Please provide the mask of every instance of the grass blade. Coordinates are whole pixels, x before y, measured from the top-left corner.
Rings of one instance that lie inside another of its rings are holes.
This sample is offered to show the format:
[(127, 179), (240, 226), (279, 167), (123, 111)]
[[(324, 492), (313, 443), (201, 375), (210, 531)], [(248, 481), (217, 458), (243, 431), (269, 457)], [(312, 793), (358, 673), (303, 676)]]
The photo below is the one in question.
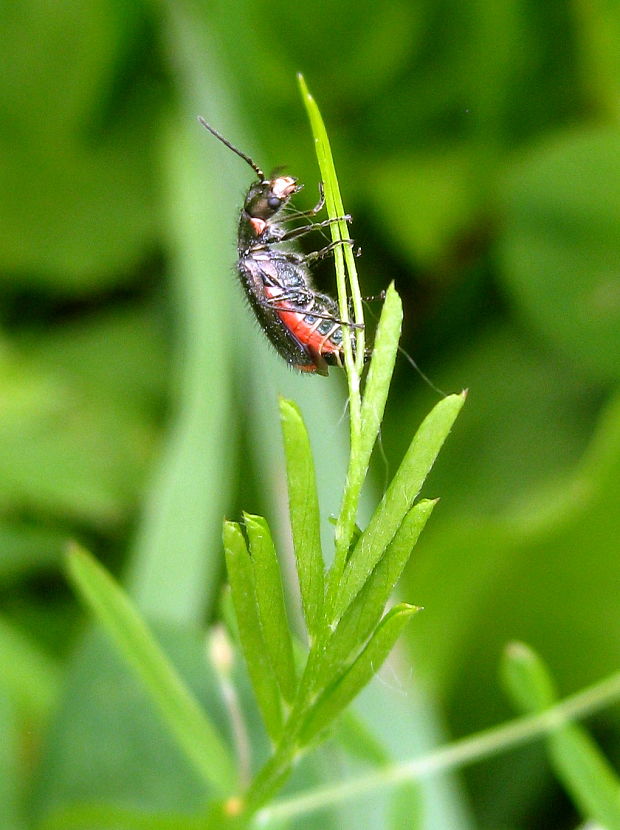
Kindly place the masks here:
[(259, 516), (244, 514), (245, 524), (248, 536), (254, 573), (257, 609), (265, 648), (283, 697), (289, 704), (294, 699), (297, 687), (297, 682), (290, 629), (286, 612), (280, 569), (271, 535), (266, 520)]
[(363, 585), (397, 531), (418, 494), (465, 400), (464, 394), (450, 395), (439, 402), (424, 420), (416, 433), (398, 470), (363, 534), (356, 545), (345, 570), (331, 616), (334, 622), (339, 619)]
[[(205, 239), (204, 228), (217, 221), (219, 194), (213, 183), (214, 177), (194, 115), (186, 119), (179, 115), (166, 131), (164, 201), (168, 211), (166, 228), (170, 247), (171, 311), (176, 320), (178, 345), (175, 389), (178, 393), (167, 437), (151, 482), (136, 535), (127, 582), (128, 589), (142, 613), (184, 624), (198, 625), (210, 613), (215, 602), (221, 564), (219, 543), (220, 525), (231, 487), (229, 471), (234, 443), (235, 411), (232, 405), (232, 347), (231, 326), (228, 320), (233, 286), (219, 276), (228, 267), (226, 239)], [(185, 52), (189, 45), (178, 41), (179, 28), (163, 29), (174, 41), (175, 54)], [(172, 558), (171, 551), (183, 552)]]
[(165, 722), (181, 748), (207, 783), (221, 795), (228, 795), (235, 789), (237, 778), (231, 755), (217, 731), (160, 648), (127, 596), (105, 570), (87, 552), (73, 545), (67, 558), (69, 576), (76, 590), (93, 612), (125, 659), (138, 675), (158, 708)]
[[(558, 727), (547, 737), (547, 746), (551, 763), (556, 774), (584, 816), (597, 822), (608, 830), (620, 830), (620, 781), (611, 767), (585, 729), (558, 716)], [(503, 676), (510, 695), (519, 707), (529, 713), (539, 713), (558, 702), (551, 677), (541, 658), (527, 646), (521, 643), (513, 643), (506, 651), (503, 668)]]
[(390, 652), (407, 621), (418, 609), (402, 602), (389, 611), (379, 625), (365, 648), (353, 664), (335, 684), (325, 691), (313, 708), (302, 729), (300, 740), (302, 744), (306, 744), (319, 732), (331, 723), (370, 680), (379, 669)]
[(319, 508), (314, 465), (308, 435), (300, 410), (293, 401), (280, 400), (280, 413), (286, 458), (290, 519), (297, 565), (297, 569), (304, 614), (308, 631), (311, 637), (318, 632), (322, 613), (324, 593), (324, 563), (321, 549)]
[[(309, 119), (315, 142), (315, 148), (324, 187), (327, 211), (330, 219), (344, 216), (344, 208), (336, 174), (329, 140), (322, 117), (315, 100), (309, 91), (303, 76), (299, 73), (298, 80), (302, 97)], [(354, 255), (350, 246), (335, 249), (334, 255), (339, 306), (339, 312), (343, 320), (349, 320), (348, 296), (344, 264), (345, 260), (348, 275), (355, 322), (363, 325), (363, 308)], [(357, 355), (354, 362), (350, 342), (346, 337), (344, 341), (345, 361), (350, 388), (350, 396), (359, 400), (359, 376), (363, 367), (364, 357), (364, 331), (362, 327), (357, 334)], [(330, 225), (331, 234), (334, 241), (341, 239), (346, 240), (350, 239), (349, 231), (346, 220)]]
[(282, 714), (279, 689), (267, 654), (258, 615), (255, 592), (254, 573), (244, 537), (238, 524), (231, 522), (224, 522), (223, 538), (227, 569), (239, 638), (254, 692), (267, 731), (274, 744), (281, 734), (282, 722)]

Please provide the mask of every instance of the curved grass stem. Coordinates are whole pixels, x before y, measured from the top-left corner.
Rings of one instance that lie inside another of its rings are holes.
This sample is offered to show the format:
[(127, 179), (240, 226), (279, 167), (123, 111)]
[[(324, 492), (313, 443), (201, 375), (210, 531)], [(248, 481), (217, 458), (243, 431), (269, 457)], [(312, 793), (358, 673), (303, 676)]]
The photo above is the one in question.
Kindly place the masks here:
[(616, 673), (567, 698), (539, 714), (522, 717), (455, 742), (403, 763), (387, 766), (376, 772), (346, 781), (341, 781), (336, 785), (317, 788), (305, 795), (284, 799), (259, 811), (256, 818), (258, 824), (263, 825), (275, 821), (283, 821), (340, 803), (367, 793), (388, 788), (407, 782), (413, 782), (437, 773), (461, 767), (511, 749), (549, 734), (562, 723), (586, 717), (620, 699), (620, 673)]

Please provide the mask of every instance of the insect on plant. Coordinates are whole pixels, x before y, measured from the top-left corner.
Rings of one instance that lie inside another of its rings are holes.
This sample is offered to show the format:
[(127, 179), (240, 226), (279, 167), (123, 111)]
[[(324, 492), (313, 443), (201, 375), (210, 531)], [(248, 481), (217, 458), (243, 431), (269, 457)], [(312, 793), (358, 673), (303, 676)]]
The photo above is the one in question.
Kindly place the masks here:
[[(254, 817), (260, 826), (282, 822), (273, 799), (304, 755), (328, 737), (336, 721), (383, 664), (417, 606), (402, 602), (392, 605), (389, 598), (436, 503), (418, 494), (464, 401), (464, 395), (449, 395), (437, 404), (414, 435), (398, 469), (362, 532), (356, 529), (360, 497), (380, 428), (396, 357), (403, 309), (394, 286), (388, 288), (377, 328), (370, 368), (362, 390), (358, 365), (365, 356), (363, 328), (340, 319), (347, 316), (332, 299), (314, 290), (310, 265), (348, 242), (335, 241), (305, 256), (289, 247), (292, 240), (339, 220), (314, 221), (323, 204), (323, 187), (317, 207), (303, 213), (283, 210), (300, 188), (295, 178), (274, 173), (268, 178), (250, 157), (241, 152), (201, 119), (205, 127), (251, 166), (257, 178), (249, 187), (238, 223), (238, 272), (249, 301), (269, 339), (288, 364), (308, 373), (327, 374), (329, 365), (342, 365), (345, 351), (349, 372), (350, 454), (330, 566), (323, 557), (318, 491), (310, 440), (300, 409), (291, 401), (280, 399), (279, 410), (285, 450), (290, 522), (303, 620), (307, 636), (303, 645), (287, 614), (282, 570), (267, 519), (247, 512), (242, 522), (224, 521), (223, 540), (230, 591), (233, 639), (243, 656), (270, 749), (267, 754), (262, 740), (247, 764), (249, 735), (227, 668), (216, 667), (226, 685), (236, 754), (224, 735), (175, 672), (131, 602), (104, 570), (82, 551), (73, 550), (69, 564), (72, 580), (145, 684), (184, 753), (213, 793), (207, 825), (230, 828), (249, 827)], [(318, 108), (301, 79), (331, 216), (344, 214), (328, 140)], [(347, 262), (347, 275), (356, 307), (361, 303), (354, 268)], [(357, 349), (358, 360), (351, 365), (351, 351)], [(296, 218), (294, 225), (279, 217)], [(336, 279), (344, 283), (344, 268)]]
[[(351, 221), (350, 215), (315, 222), (311, 220), (324, 208), (325, 200), (321, 184), (319, 201), (314, 208), (304, 212), (295, 211), (285, 219), (282, 214), (292, 197), (303, 188), (296, 178), (275, 173), (268, 178), (250, 156), (242, 152), (199, 116), (199, 122), (220, 141), (245, 161), (256, 173), (258, 181), (252, 183), (246, 195), (239, 219), (237, 245), (237, 271), (248, 300), (262, 329), (276, 350), (289, 365), (302, 372), (327, 375), (329, 365), (344, 366), (343, 325), (355, 330), (359, 325), (339, 319), (337, 302), (314, 288), (310, 265), (331, 254), (338, 245), (352, 245), (351, 240), (338, 240), (306, 255), (293, 250), (287, 243), (342, 220)], [(295, 227), (287, 227), (292, 220), (309, 219), (306, 224)], [(355, 352), (355, 332), (349, 331), (352, 347)]]

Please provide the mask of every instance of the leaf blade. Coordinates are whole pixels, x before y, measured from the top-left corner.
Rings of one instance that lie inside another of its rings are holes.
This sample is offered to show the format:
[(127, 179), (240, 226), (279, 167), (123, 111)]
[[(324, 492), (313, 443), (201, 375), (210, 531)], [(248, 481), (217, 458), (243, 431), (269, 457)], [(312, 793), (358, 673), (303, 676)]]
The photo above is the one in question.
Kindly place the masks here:
[[(344, 554), (353, 541), (356, 517), (360, 495), (368, 470), (370, 460), (382, 420), (396, 357), (402, 321), (402, 305), (394, 287), (389, 285), (377, 329), (371, 362), (362, 401), (360, 421), (361, 427), (358, 445), (347, 475), (347, 485), (336, 527), (337, 546), (346, 545), (342, 549)], [(329, 574), (328, 606), (332, 606), (346, 560), (345, 555), (340, 555), (334, 562)]]
[[(558, 717), (558, 726), (546, 739), (550, 761), (555, 773), (584, 816), (597, 822), (609, 830), (620, 830), (620, 781), (611, 767), (585, 729)], [(512, 643), (504, 654), (503, 677), (510, 696), (520, 709), (535, 713), (541, 712), (558, 702), (550, 672), (539, 655), (523, 643)]]
[(333, 622), (338, 620), (366, 581), (368, 573), (373, 569), (397, 531), (418, 494), (465, 400), (465, 394), (447, 396), (441, 400), (426, 417), (414, 436), (400, 466), (364, 532), (355, 547), (344, 572), (331, 615)]
[(436, 503), (436, 500), (422, 500), (411, 508), (380, 561), (375, 567), (366, 582), (347, 609), (326, 646), (324, 661), (317, 673), (316, 688), (322, 688), (330, 682), (331, 676), (367, 638), (380, 619), (386, 604)]
[(256, 599), (258, 616), (267, 654), (278, 683), (283, 698), (289, 703), (294, 699), (297, 687), (297, 678), (293, 654), (292, 639), (286, 611), (280, 569), (269, 527), (265, 519), (259, 516), (244, 514), (245, 525), (248, 535), (255, 582)]
[(67, 557), (68, 575), (76, 590), (95, 615), (128, 663), (138, 675), (154, 701), (168, 727), (182, 749), (206, 782), (222, 795), (228, 795), (236, 786), (236, 773), (230, 753), (214, 726), (162, 651), (128, 597), (106, 571), (85, 551), (73, 545)]
[(267, 656), (258, 615), (255, 593), (254, 574), (244, 537), (238, 524), (224, 521), (223, 537), (226, 562), (239, 639), (257, 703), (267, 731), (273, 743), (280, 737), (282, 726), (282, 715), (279, 690)]
[(360, 454), (364, 457), (366, 470), (382, 421), (390, 383), (393, 373), (401, 331), (403, 315), (402, 303), (392, 283), (387, 290), (375, 336), (371, 360), (363, 396), (361, 414), (362, 428), (360, 446)]
[(390, 610), (379, 624), (365, 648), (349, 669), (328, 689), (322, 694), (310, 713), (300, 733), (300, 743), (306, 744), (339, 715), (346, 706), (370, 680), (379, 669), (390, 652), (407, 621), (418, 609), (405, 603), (401, 603)]
[(324, 564), (321, 546), (319, 509), (315, 471), (308, 434), (300, 410), (294, 402), (280, 399), (280, 414), (285, 450), (289, 499), (289, 510), (297, 567), (297, 571), (305, 619), (309, 635), (313, 637), (320, 628), (324, 594)]

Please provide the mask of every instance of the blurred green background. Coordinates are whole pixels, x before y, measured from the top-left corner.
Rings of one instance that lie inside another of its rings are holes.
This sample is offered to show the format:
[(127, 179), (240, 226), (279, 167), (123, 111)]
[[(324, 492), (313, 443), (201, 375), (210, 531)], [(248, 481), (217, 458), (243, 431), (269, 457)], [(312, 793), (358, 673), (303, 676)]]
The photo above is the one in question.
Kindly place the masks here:
[[(387, 672), (358, 708), (396, 758), (511, 717), (496, 669), (505, 642), (520, 637), (542, 652), (566, 695), (618, 668), (620, 647), (620, 4), (611, 0), (504, 0), (398, 0), (151, 2), (136, 0), (19, 0), (0, 9), (0, 650), (3, 666), (0, 687), (0, 805), (2, 828), (89, 826), (52, 823), (54, 815), (83, 803), (111, 803), (169, 814), (201, 810), (205, 794), (119, 659), (90, 627), (63, 579), (62, 554), (67, 539), (78, 539), (123, 580), (200, 698), (224, 722), (204, 644), (205, 625), (217, 618), (222, 580), (220, 522), (241, 512), (263, 512), (280, 528), (282, 549), (287, 549), (285, 489), (275, 400), (278, 392), (300, 401), (312, 432), (325, 517), (337, 511), (346, 456), (343, 377), (299, 378), (280, 365), (244, 307), (234, 275), (236, 212), (252, 175), (246, 166), (199, 127), (200, 113), (267, 170), (281, 164), (307, 184), (300, 205), (316, 202), (317, 168), (294, 73), (302, 71), (324, 114), (354, 235), (364, 252), (359, 264), (364, 294), (377, 294), (394, 279), (405, 305), (404, 347), (436, 385), (447, 391), (470, 390), (467, 404), (424, 492), (443, 499), (416, 552), (400, 593), (426, 609), (410, 628), (396, 674)], [(571, 828), (579, 820), (536, 745), (480, 764), (426, 796), (425, 828)], [(379, 497), (417, 425), (438, 397), (403, 357), (398, 365), (367, 504)], [(339, 813), (306, 820), (303, 827), (384, 827), (379, 805), (367, 801)], [(620, 762), (620, 710), (599, 714), (593, 731), (612, 761)], [(300, 780), (303, 786), (349, 768), (345, 751), (332, 751)], [(322, 288), (334, 291), (329, 264), (316, 276)]]

